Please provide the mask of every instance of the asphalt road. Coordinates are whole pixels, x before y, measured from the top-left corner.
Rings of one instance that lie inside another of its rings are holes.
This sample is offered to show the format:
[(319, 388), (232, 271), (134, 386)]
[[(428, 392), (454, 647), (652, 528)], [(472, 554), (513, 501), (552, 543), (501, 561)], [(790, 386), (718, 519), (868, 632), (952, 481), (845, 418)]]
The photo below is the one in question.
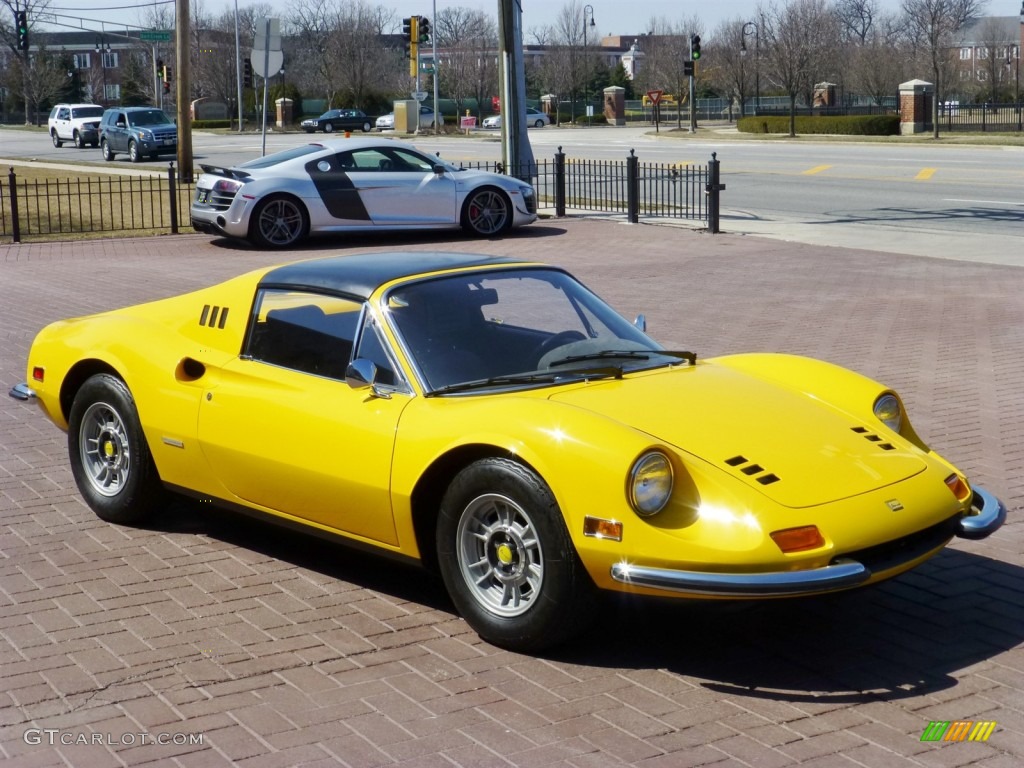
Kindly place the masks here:
[[(656, 134), (649, 127), (531, 128), (529, 136), (536, 158), (552, 157), (559, 148), (570, 158), (625, 159), (632, 149), (644, 162), (704, 164), (716, 153), (726, 188), (722, 198), (722, 228), (724, 232), (758, 235), (792, 241), (996, 263), (1018, 263), (1024, 217), (1024, 147), (997, 147), (732, 140), (727, 129), (704, 130), (696, 139), (673, 138), (667, 129)], [(97, 149), (54, 148), (44, 134), (0, 129), (0, 157), (98, 165), (108, 170), (164, 167), (163, 163), (132, 166), (126, 157), (105, 164)], [(500, 159), (500, 132), (480, 132), (471, 140), (461, 137), (425, 135), (414, 140), (423, 148), (454, 162), (494, 161)], [(262, 140), (258, 134), (222, 135), (199, 132), (193, 138), (196, 163), (235, 164), (261, 154)], [(267, 153), (316, 139), (305, 133), (267, 134)]]

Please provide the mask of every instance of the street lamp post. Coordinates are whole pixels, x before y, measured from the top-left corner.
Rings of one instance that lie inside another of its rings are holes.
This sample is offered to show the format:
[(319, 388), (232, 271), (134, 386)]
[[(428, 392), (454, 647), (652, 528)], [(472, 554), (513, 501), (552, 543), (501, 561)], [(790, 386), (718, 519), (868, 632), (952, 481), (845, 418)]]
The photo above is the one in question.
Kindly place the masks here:
[(745, 55), (746, 51), (745, 38), (749, 33), (747, 28), (752, 28), (755, 39), (755, 107), (754, 112), (756, 116), (759, 111), (760, 91), (760, 84), (759, 77), (760, 73), (759, 52), (759, 28), (757, 24), (753, 22), (748, 22), (743, 25), (741, 32), (741, 55)]
[(584, 106), (585, 110), (588, 105), (589, 97), (589, 68), (587, 64), (587, 27), (588, 25), (587, 18), (589, 14), (589, 26), (595, 26), (594, 15), (593, 17), (594, 10), (592, 6), (588, 4), (583, 7), (583, 41), (584, 87)]
[(103, 81), (103, 86), (102, 103), (106, 107), (107, 99), (107, 93), (106, 64), (104, 57), (112, 51), (109, 41), (105, 43), (98, 38), (95, 45), (95, 50), (99, 58)]

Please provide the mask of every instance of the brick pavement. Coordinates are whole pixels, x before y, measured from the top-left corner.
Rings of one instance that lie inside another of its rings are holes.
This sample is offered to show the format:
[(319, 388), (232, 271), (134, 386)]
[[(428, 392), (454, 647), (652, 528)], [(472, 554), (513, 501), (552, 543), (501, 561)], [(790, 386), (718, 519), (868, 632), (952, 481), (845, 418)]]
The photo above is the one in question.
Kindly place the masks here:
[[(877, 588), (827, 597), (768, 603), (612, 604), (591, 633), (573, 646), (541, 658), (513, 654), (482, 643), (454, 613), (439, 583), (373, 558), (184, 503), (153, 528), (133, 529), (103, 524), (83, 505), (68, 469), (64, 436), (31, 407), (4, 397), (0, 409), (0, 756), (11, 766), (446, 766), (826, 766), (1020, 766), (1024, 758), (1024, 526), (1017, 522), (1024, 492), (1024, 269), (819, 247), (604, 220), (543, 222), (503, 241), (473, 241), (451, 236), (349, 239), (347, 249), (443, 249), (531, 255), (567, 266), (628, 316), (644, 311), (656, 339), (706, 355), (749, 350), (792, 351), (844, 364), (900, 388), (921, 435), (1007, 502), (1012, 522), (987, 542), (958, 541), (923, 568)], [(273, 261), (339, 251), (342, 242), (320, 241), (296, 254), (269, 254), (188, 236), (0, 247), (0, 300), (6, 325), (0, 340), (0, 388), (20, 382), (31, 337), (47, 321), (178, 293)], [(987, 743), (922, 743), (919, 737), (930, 720), (996, 720), (999, 726)], [(143, 744), (161, 734), (202, 734), (202, 744)]]

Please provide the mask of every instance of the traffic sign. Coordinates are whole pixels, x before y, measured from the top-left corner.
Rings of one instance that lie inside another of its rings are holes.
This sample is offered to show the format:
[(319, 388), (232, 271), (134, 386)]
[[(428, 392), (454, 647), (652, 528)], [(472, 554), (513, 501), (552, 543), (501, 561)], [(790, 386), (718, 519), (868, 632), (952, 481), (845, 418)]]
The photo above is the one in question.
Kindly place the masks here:
[(660, 101), (663, 94), (663, 90), (650, 90), (645, 93), (653, 105), (657, 105)]
[(151, 42), (169, 42), (171, 39), (171, 31), (167, 30), (142, 30), (140, 33), (140, 40)]
[(416, 91), (411, 93), (412, 98), (420, 102), (424, 101), (428, 97), (428, 93), (424, 91)]

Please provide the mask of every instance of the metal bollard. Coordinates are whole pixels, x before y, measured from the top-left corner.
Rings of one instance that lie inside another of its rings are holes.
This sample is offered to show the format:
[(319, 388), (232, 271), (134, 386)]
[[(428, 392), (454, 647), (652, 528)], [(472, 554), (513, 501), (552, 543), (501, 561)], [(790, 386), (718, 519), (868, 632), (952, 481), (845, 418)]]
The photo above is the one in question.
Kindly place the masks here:
[(708, 199), (708, 231), (714, 235), (720, 232), (720, 192), (726, 188), (724, 184), (720, 184), (720, 163), (717, 159), (717, 152), (712, 154), (712, 159), (708, 165), (708, 182), (705, 189)]
[(178, 225), (178, 216), (176, 190), (176, 184), (174, 168), (174, 163), (170, 161), (168, 170), (169, 192), (170, 198), (169, 202), (170, 206), (171, 228), (171, 234), (179, 234)]
[(12, 227), (13, 243), (20, 243), (20, 227), (16, 179), (16, 174), (12, 165), (9, 169), (9, 175), (8, 177), (11, 201)]

